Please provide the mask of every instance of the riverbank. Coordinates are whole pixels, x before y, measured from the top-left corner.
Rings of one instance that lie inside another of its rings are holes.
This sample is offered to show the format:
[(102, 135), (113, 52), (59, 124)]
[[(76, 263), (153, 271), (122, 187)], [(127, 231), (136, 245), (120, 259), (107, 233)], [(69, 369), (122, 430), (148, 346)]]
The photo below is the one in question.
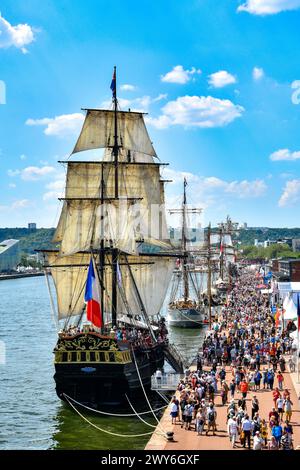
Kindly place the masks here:
[(33, 277), (45, 276), (44, 272), (31, 272), (29, 273), (24, 273), (6, 274), (0, 275), (0, 281), (3, 280), (15, 279)]

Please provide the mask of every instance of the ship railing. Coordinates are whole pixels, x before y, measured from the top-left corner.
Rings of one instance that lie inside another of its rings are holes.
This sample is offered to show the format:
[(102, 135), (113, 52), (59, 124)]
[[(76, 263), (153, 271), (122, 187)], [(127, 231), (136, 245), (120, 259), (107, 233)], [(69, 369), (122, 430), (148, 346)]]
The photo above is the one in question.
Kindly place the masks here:
[(180, 374), (168, 373), (166, 374), (162, 374), (162, 376), (158, 378), (155, 374), (151, 378), (151, 389), (154, 391), (176, 391), (179, 383), (184, 377), (184, 374)]

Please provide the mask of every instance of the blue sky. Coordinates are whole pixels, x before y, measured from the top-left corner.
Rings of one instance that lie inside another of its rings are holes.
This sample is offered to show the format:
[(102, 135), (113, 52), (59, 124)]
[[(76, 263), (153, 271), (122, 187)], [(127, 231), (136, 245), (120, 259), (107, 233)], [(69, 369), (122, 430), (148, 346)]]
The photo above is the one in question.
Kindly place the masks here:
[(174, 0), (151, 1), (53, 0), (2, 1), (0, 24), (0, 139), (1, 183), (0, 226), (26, 226), (28, 222), (37, 222), (39, 227), (55, 225), (60, 206), (55, 197), (62, 195), (64, 171), (56, 162), (70, 154), (82, 122), (81, 107), (101, 107), (104, 102), (111, 99), (110, 84), (113, 66), (117, 65), (120, 103), (123, 107), (147, 111), (148, 130), (160, 159), (170, 163), (163, 176), (174, 180), (167, 187), (168, 205), (173, 206), (179, 203), (183, 175), (187, 176), (189, 184), (189, 201), (204, 208), (203, 222), (216, 223), (230, 214), (234, 220), (253, 226), (299, 227), (300, 183), (300, 144), (299, 140), (300, 110), (300, 58), (300, 0), (192, 0), (185, 2)]

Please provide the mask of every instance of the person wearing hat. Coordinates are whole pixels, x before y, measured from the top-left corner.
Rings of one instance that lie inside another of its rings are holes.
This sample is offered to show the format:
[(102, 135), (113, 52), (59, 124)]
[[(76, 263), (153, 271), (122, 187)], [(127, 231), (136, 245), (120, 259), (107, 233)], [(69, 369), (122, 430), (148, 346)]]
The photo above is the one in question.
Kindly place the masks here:
[(230, 412), (231, 416), (228, 421), (227, 428), (228, 435), (234, 449), (236, 441), (238, 434), (238, 425), (235, 417), (232, 411)]

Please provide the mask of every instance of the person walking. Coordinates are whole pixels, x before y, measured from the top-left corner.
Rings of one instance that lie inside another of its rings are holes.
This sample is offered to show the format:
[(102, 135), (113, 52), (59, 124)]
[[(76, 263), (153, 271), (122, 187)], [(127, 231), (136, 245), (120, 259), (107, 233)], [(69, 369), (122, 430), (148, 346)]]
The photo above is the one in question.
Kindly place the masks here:
[(231, 418), (229, 418), (227, 426), (227, 430), (229, 437), (229, 439), (231, 443), (233, 448), (235, 448), (235, 444), (237, 439), (238, 433), (238, 426), (235, 415)]
[(245, 379), (243, 379), (240, 384), (240, 390), (242, 394), (242, 396), (245, 400), (246, 399), (248, 390), (248, 384)]
[(281, 438), (283, 433), (282, 427), (277, 423), (273, 426), (272, 431), (272, 435), (276, 440), (278, 447), (280, 447)]
[(278, 387), (281, 392), (283, 389), (284, 376), (283, 375), (281, 371), (280, 372), (279, 371), (277, 375)]
[(285, 419), (288, 423), (290, 422), (292, 415), (292, 407), (293, 403), (288, 396), (284, 401), (284, 405)]
[(258, 413), (259, 409), (259, 402), (256, 396), (257, 395), (253, 395), (252, 403), (251, 416), (252, 421), (256, 413)]
[(252, 424), (250, 420), (248, 415), (245, 415), (244, 419), (242, 420), (241, 427), (241, 431), (242, 429), (244, 440), (243, 445), (244, 449), (246, 445), (246, 441), (248, 444), (248, 448), (250, 451), (251, 447), (251, 436)]
[(236, 388), (236, 384), (234, 379), (232, 379), (229, 386), (230, 394), (231, 399), (234, 399), (235, 390)]
[(214, 407), (213, 403), (210, 403), (207, 412), (207, 428), (206, 435), (208, 435), (208, 433), (212, 428), (213, 434), (213, 435), (217, 435), (215, 434), (216, 430), (216, 420), (217, 414), (214, 408)]

